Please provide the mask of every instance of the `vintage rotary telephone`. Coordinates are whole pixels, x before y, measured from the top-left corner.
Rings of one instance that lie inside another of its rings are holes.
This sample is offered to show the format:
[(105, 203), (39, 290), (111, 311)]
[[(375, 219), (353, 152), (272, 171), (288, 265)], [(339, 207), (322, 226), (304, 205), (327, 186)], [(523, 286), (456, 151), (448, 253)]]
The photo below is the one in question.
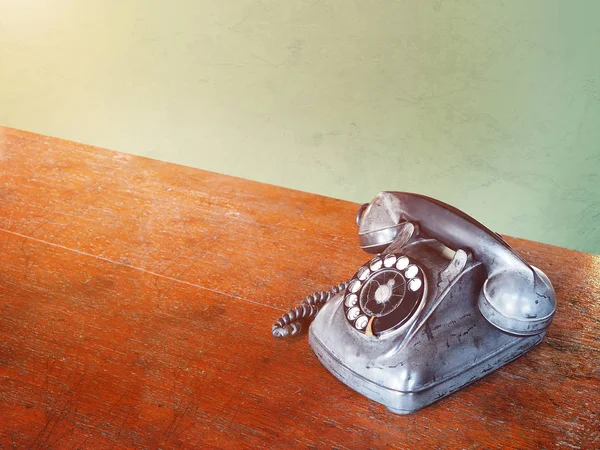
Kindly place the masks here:
[(322, 364), (341, 381), (367, 397), (383, 404), (397, 414), (411, 413), (462, 388), (521, 355), (541, 341), (553, 317), (556, 307), (555, 293), (549, 280), (540, 270), (526, 263), (500, 236), (462, 212), (442, 202), (420, 195), (398, 192), (381, 192), (372, 202), (361, 207), (357, 215), (360, 246), (364, 251), (378, 255), (360, 267), (352, 278), (329, 291), (311, 295), (299, 306), (283, 315), (272, 328), (273, 336), (281, 337), (297, 334), (306, 320), (315, 317), (309, 329), (309, 343)]

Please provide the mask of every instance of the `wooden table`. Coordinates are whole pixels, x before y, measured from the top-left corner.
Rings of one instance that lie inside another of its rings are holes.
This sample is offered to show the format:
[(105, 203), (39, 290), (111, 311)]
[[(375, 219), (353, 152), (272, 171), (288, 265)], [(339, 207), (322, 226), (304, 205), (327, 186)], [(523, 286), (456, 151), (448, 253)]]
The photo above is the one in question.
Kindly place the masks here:
[(369, 256), (358, 248), (354, 220), (356, 204), (0, 127), (0, 447), (5, 448), (236, 448), (527, 447), (600, 448), (600, 257), (518, 239), (507, 240), (555, 283), (559, 310), (544, 342), (525, 356), (450, 397), (412, 415), (400, 417), (349, 389), (328, 373), (311, 352), (306, 337), (278, 342), (269, 334), (273, 320), (308, 294), (348, 278)]

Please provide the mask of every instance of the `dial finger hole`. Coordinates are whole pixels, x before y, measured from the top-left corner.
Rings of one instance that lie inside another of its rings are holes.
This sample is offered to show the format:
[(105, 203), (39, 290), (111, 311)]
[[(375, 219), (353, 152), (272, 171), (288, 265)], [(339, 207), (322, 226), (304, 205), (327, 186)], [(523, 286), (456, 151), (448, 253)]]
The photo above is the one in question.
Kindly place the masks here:
[(357, 307), (353, 307), (348, 310), (347, 315), (348, 320), (353, 321), (360, 315), (360, 309)]
[(414, 292), (420, 289), (422, 285), (422, 280), (418, 278), (414, 278), (409, 282), (408, 286), (409, 290), (413, 291)]
[(416, 276), (418, 272), (418, 268), (415, 264), (408, 266), (404, 274), (406, 278), (410, 279), (415, 277)]
[(409, 259), (405, 256), (403, 256), (397, 259), (396, 268), (399, 270), (404, 270), (409, 264)]
[(356, 294), (349, 294), (345, 299), (345, 305), (349, 308), (355, 306), (358, 300), (358, 298)]
[(356, 319), (355, 326), (357, 329), (361, 330), (365, 329), (368, 323), (368, 317), (364, 315), (361, 315)]
[(361, 286), (361, 282), (358, 280), (353, 280), (350, 284), (348, 288), (351, 293), (355, 293), (359, 290)]
[(362, 281), (363, 281), (368, 277), (370, 273), (370, 269), (367, 267), (361, 267), (358, 272), (357, 274), (357, 278)]
[(376, 271), (380, 269), (382, 266), (382, 260), (379, 258), (375, 258), (370, 264), (370, 268), (372, 271)]
[(390, 268), (391, 267), (395, 264), (397, 259), (395, 255), (387, 255), (384, 260), (383, 263), (383, 264), (386, 268)]

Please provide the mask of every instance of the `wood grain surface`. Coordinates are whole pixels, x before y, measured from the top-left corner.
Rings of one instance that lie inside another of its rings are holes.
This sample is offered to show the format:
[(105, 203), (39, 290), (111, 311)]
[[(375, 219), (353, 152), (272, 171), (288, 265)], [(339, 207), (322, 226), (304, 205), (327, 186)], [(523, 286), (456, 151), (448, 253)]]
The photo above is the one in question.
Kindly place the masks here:
[(346, 279), (370, 257), (358, 248), (354, 220), (355, 204), (0, 127), (0, 448), (413, 448), (417, 447), (492, 448), (600, 448), (600, 257), (509, 237), (507, 241), (552, 279), (558, 298), (558, 312), (544, 342), (526, 355), (463, 390), (410, 416), (397, 416), (341, 384), (322, 367), (310, 350), (306, 336), (286, 341), (274, 341), (269, 330), (275, 319), (307, 294)]

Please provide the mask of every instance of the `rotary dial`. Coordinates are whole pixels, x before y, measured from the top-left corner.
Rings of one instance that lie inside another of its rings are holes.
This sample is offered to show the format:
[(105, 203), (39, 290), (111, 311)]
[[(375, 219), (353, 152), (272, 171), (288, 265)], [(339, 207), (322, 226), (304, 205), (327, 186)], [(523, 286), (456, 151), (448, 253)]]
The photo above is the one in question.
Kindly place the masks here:
[(344, 311), (348, 322), (358, 331), (368, 335), (376, 335), (396, 329), (409, 320), (417, 309), (424, 296), (425, 290), (425, 278), (422, 270), (412, 258), (398, 254), (389, 254), (382, 256), (377, 256), (361, 267), (350, 281), (344, 299)]

